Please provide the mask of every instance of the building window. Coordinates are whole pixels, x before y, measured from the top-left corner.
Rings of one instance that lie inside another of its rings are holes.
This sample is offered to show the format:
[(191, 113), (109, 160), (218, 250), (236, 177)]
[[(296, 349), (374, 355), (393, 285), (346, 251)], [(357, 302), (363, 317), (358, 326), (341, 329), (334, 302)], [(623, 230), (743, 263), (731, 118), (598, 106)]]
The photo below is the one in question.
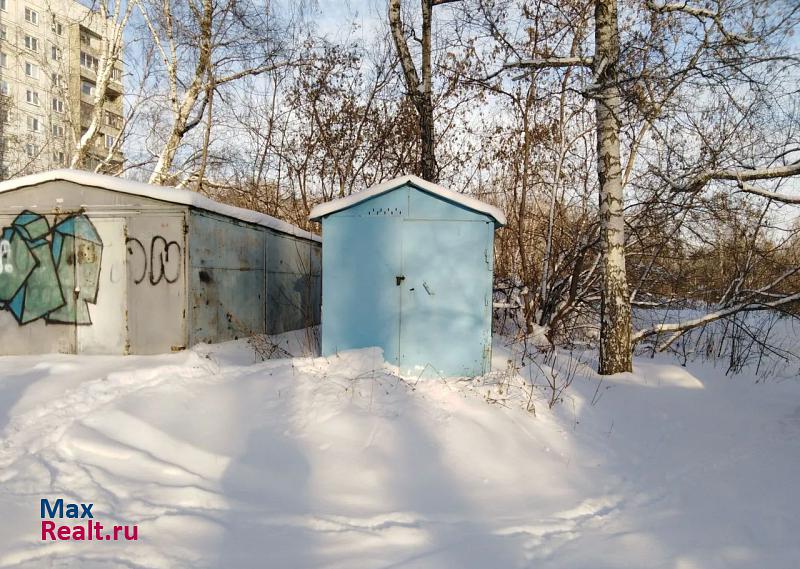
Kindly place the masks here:
[(65, 133), (65, 131), (63, 125), (57, 124), (53, 124), (51, 130), (52, 134), (54, 137), (63, 138)]
[(114, 145), (115, 141), (115, 137), (111, 135), (107, 134), (105, 136), (105, 146), (107, 149), (111, 149)]
[(27, 143), (26, 146), (26, 153), (29, 158), (33, 158), (37, 156), (38, 152), (38, 147), (36, 144), (32, 143)]
[(7, 54), (3, 52), (0, 52), (0, 67), (5, 68), (7, 68)]
[(33, 105), (39, 106), (39, 93), (30, 89), (26, 90), (26, 102)]
[(58, 151), (53, 153), (53, 161), (58, 165), (64, 165), (65, 163), (65, 153), (62, 151)]
[(25, 64), (25, 75), (34, 79), (38, 79), (39, 74), (39, 69), (37, 65), (26, 61)]
[(25, 75), (29, 77), (32, 77), (34, 73), (34, 70), (36, 66), (30, 62), (25, 61)]
[(0, 25), (0, 39), (5, 40), (7, 40), (7, 26), (5, 25)]
[(7, 124), (10, 123), (10, 111), (7, 109), (0, 109), (0, 121)]
[(7, 11), (7, 0), (0, 0), (0, 10), (5, 11)]
[(105, 124), (114, 128), (118, 129), (122, 129), (122, 117), (106, 110), (105, 117)]
[(34, 10), (30, 8), (26, 7), (25, 10), (25, 21), (34, 25), (38, 25), (39, 17), (39, 13)]
[(10, 88), (9, 84), (6, 80), (2, 80), (1, 82), (0, 80), (0, 94), (7, 96), (10, 94)]
[(89, 96), (94, 96), (96, 91), (96, 85), (87, 81), (81, 81), (81, 90), (82, 94)]
[(51, 76), (51, 82), (52, 86), (56, 87), (60, 87), (63, 86), (63, 77), (62, 75), (52, 71)]
[(80, 53), (80, 65), (85, 68), (90, 69), (96, 72), (98, 71), (98, 59), (82, 51)]
[(26, 49), (34, 52), (38, 52), (39, 42), (38, 38), (29, 35), (25, 35), (25, 39), (24, 40)]
[(63, 100), (54, 97), (52, 100), (52, 110), (58, 113), (63, 113), (64, 111), (64, 104)]
[(80, 43), (83, 45), (90, 46), (91, 44), (90, 38), (88, 34), (84, 32), (80, 32)]
[(63, 36), (64, 29), (62, 23), (54, 20), (51, 28), (54, 33), (59, 36)]
[(55, 46), (51, 46), (51, 59), (55, 61), (58, 61), (62, 59), (62, 53), (61, 49)]
[(40, 132), (40, 122), (38, 117), (27, 116), (27, 126), (29, 131), (36, 132)]

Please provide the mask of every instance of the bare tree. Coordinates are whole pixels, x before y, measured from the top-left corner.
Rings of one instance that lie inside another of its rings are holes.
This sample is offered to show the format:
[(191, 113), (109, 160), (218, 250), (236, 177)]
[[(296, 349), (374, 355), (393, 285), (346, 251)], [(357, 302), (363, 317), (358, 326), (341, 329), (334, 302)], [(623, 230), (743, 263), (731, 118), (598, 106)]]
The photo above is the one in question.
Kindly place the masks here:
[[(625, 263), (625, 233), (623, 184), (620, 151), (620, 127), (622, 108), (618, 72), (620, 55), (616, 0), (596, 0), (594, 4), (594, 54), (590, 56), (582, 55), (583, 29), (571, 29), (571, 53), (562, 57), (552, 54), (550, 46), (536, 46), (538, 53), (532, 53), (533, 57), (506, 62), (492, 77), (501, 71), (525, 69), (531, 71), (554, 68), (568, 70), (576, 66), (592, 69), (592, 84), (583, 92), (595, 100), (597, 154), (596, 165), (599, 182), (599, 211), (601, 255), (600, 270), (601, 281), (600, 312), (600, 374), (611, 374), (631, 370), (631, 315)], [(565, 23), (565, 26), (578, 26), (578, 23)], [(512, 55), (519, 56), (514, 49)]]
[[(77, 122), (73, 128), (80, 132), (83, 120), (87, 118), (89, 125), (77, 138), (69, 167), (76, 168), (85, 167), (90, 154), (94, 149), (101, 128), (108, 116), (107, 103), (112, 95), (111, 81), (121, 82), (120, 66), (123, 47), (123, 35), (134, 7), (134, 1), (117, 2), (110, 0), (101, 0), (96, 5), (97, 12), (89, 15), (96, 19), (100, 37), (100, 57), (95, 67), (96, 79), (93, 95), (93, 104), (90, 116), (83, 117), (83, 109), (78, 109)], [(120, 148), (122, 137), (118, 136), (104, 160), (100, 161), (99, 167), (112, 161), (116, 150)]]
[[(460, 40), (466, 52), (476, 54), (477, 60), (470, 71), (470, 82), (485, 93), (483, 104), (496, 109), (483, 128), (488, 132), (480, 146), (487, 154), (482, 168), (490, 172), (499, 168), (500, 172), (489, 184), (499, 193), (510, 222), (500, 237), (500, 272), (512, 271), (519, 280), (526, 333), (532, 334), (536, 325), (544, 327), (552, 342), (577, 308), (588, 306), (588, 295), (593, 294), (596, 270), (591, 258), (596, 255), (597, 234), (595, 217), (585, 198), (595, 188), (587, 177), (587, 166), (594, 162), (594, 150), (590, 147), (593, 126), (589, 119), (590, 105), (573, 87), (573, 70), (569, 67), (561, 77), (544, 68), (515, 76), (510, 82), (492, 68), (503, 66), (505, 58), (513, 57), (516, 62), (547, 47), (552, 37), (568, 25), (575, 25), (566, 41), (571, 54), (577, 53), (590, 17), (583, 6), (564, 6), (559, 15), (545, 11), (525, 11), (512, 2), (507, 4), (484, 4), (481, 12), (473, 14), (465, 6), (463, 27), (484, 30), (501, 46), (500, 55), (490, 45), (478, 50), (471, 36)], [(529, 18), (524, 26), (531, 32), (519, 33), (518, 18), (526, 13)], [(502, 260), (508, 241), (515, 251), (510, 261)]]
[(595, 0), (595, 52), (593, 58), (593, 77), (596, 87), (595, 103), (597, 126), (597, 170), (599, 182), (600, 220), (600, 232), (602, 249), (599, 374), (609, 374), (632, 371), (631, 330), (631, 314), (625, 260), (625, 233), (623, 185), (620, 150), (621, 99), (618, 74), (620, 52), (617, 7), (617, 0)]
[(413, 103), (418, 115), (421, 145), (420, 162), (420, 174), (424, 179), (435, 182), (439, 180), (439, 172), (435, 152), (435, 133), (432, 76), (432, 57), (431, 48), (432, 42), (433, 10), (434, 6), (455, 2), (457, 0), (421, 0), (422, 36), (420, 40), (421, 62), (419, 73), (413, 59), (401, 17), (401, 0), (389, 0), (389, 19), (392, 36), (399, 58), (409, 97)]
[[(272, 11), (271, 4), (262, 5), (249, 2), (228, 1), (220, 3), (204, 0), (200, 3), (152, 2), (148, 0), (136, 0), (147, 30), (159, 56), (167, 87), (166, 99), (169, 123), (160, 139), (156, 160), (150, 179), (151, 183), (163, 183), (168, 179), (184, 137), (201, 123), (219, 90), (244, 78), (258, 76), (273, 70), (296, 63), (287, 49), (283, 37), (289, 37)], [(208, 156), (201, 152), (201, 165), (200, 170), (205, 171)], [(185, 182), (192, 173), (182, 176)]]
[(197, 135), (192, 142), (198, 155), (207, 155), (208, 167), (202, 190), (219, 198), (287, 219), (300, 226), (306, 226), (308, 213), (317, 202), (347, 195), (408, 171), (416, 166), (416, 118), (414, 108), (400, 92), (402, 78), (398, 75), (396, 55), (388, 35), (378, 35), (368, 42), (334, 42), (321, 38), (306, 38), (297, 56), (305, 65), (278, 68), (261, 76), (243, 78), (235, 88), (222, 88), (216, 99), (213, 144), (207, 145)]
[[(579, 21), (564, 24), (561, 30), (551, 34), (531, 52), (521, 53), (493, 32), (507, 58), (488, 78), (521, 72), (537, 76), (540, 70), (551, 69), (563, 74), (573, 68), (585, 69), (586, 84), (573, 87), (594, 101), (595, 114), (601, 257), (600, 318), (600, 373), (614, 373), (631, 370), (631, 300), (640, 288), (628, 292), (626, 247), (638, 247), (640, 238), (655, 232), (636, 229), (632, 238), (626, 237), (626, 229), (653, 220), (653, 208), (673, 212), (692, 203), (678, 196), (680, 190), (698, 193), (710, 180), (737, 180), (740, 191), (772, 197), (776, 192), (746, 184), (754, 180), (795, 175), (795, 164), (766, 168), (721, 168), (709, 160), (685, 182), (670, 180), (660, 199), (650, 198), (628, 205), (625, 187), (632, 198), (651, 176), (637, 166), (637, 158), (652, 150), (646, 143), (661, 135), (657, 126), (669, 124), (676, 102), (689, 92), (701, 97), (718, 88), (731, 94), (757, 66), (781, 60), (781, 56), (768, 55), (767, 46), (775, 49), (774, 36), (790, 31), (798, 11), (789, 4), (772, 20), (768, 3), (759, 2), (754, 8), (741, 2), (721, 2), (712, 7), (695, 8), (688, 4), (658, 4), (650, 2), (645, 6), (623, 4), (627, 12), (625, 29), (620, 31), (617, 0), (594, 1), (594, 41), (590, 43), (580, 36)], [(556, 15), (561, 9), (541, 0), (533, 8), (523, 1), (518, 11), (523, 15), (539, 14), (551, 8)], [(754, 23), (746, 29), (740, 29), (744, 11), (754, 16)], [(495, 6), (487, 0), (485, 11), (491, 24)], [(668, 38), (682, 35), (685, 39), (676, 46)], [(645, 280), (652, 270), (637, 271)], [(633, 206), (626, 224), (625, 208)], [(625, 49), (620, 49), (622, 32), (625, 36)], [(563, 41), (570, 37), (578, 39), (577, 50), (574, 42)], [(623, 167), (622, 150), (629, 151)], [(531, 34), (542, 33), (534, 25)], [(793, 198), (779, 195), (783, 202)], [(700, 138), (699, 147), (708, 145)]]

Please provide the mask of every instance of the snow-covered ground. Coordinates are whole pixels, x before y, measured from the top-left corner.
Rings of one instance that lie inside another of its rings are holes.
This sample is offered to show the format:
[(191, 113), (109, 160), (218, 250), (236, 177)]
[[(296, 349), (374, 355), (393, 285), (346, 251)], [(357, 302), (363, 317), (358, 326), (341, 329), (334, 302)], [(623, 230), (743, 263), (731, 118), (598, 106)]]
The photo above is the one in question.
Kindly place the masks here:
[[(483, 382), (399, 379), (385, 367), (377, 350), (352, 351), (333, 358), (295, 358), (256, 362), (246, 342), (238, 342), (152, 357), (0, 357), (0, 567), (261, 568), (384, 568), (417, 567), (454, 568), (790, 568), (800, 559), (800, 381), (796, 375), (761, 382), (745, 375), (731, 377), (707, 364), (678, 365), (671, 357), (637, 358), (635, 374), (599, 381), (589, 361), (580, 366), (563, 403), (549, 411), (544, 392), (534, 391), (535, 414), (527, 411), (524, 393), (515, 397), (505, 368), (511, 352), (498, 342), (494, 353), (496, 371)], [(139, 541), (41, 541), (40, 499), (59, 499), (93, 504), (93, 517), (103, 523), (137, 524)]]

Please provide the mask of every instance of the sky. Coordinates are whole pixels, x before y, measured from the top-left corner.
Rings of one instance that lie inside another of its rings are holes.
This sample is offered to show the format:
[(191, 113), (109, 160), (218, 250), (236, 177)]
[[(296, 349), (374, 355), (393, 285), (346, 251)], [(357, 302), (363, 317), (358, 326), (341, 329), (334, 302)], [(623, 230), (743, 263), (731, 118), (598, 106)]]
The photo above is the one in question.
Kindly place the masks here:
[[(314, 9), (316, 21), (320, 31), (332, 39), (346, 37), (350, 34), (366, 39), (375, 36), (384, 24), (388, 2), (384, 0), (316, 0)], [(353, 32), (349, 25), (354, 24), (358, 26), (358, 32)]]

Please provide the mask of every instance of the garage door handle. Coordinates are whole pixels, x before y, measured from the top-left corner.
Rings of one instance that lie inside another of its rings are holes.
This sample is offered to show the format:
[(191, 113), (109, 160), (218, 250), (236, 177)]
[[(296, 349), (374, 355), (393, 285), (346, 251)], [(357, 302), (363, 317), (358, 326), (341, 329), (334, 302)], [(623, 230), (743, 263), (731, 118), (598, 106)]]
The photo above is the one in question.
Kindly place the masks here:
[(394, 277), (396, 278), (396, 285), (399, 286), (400, 286), (402, 281), (405, 280), (405, 276), (402, 275)]

